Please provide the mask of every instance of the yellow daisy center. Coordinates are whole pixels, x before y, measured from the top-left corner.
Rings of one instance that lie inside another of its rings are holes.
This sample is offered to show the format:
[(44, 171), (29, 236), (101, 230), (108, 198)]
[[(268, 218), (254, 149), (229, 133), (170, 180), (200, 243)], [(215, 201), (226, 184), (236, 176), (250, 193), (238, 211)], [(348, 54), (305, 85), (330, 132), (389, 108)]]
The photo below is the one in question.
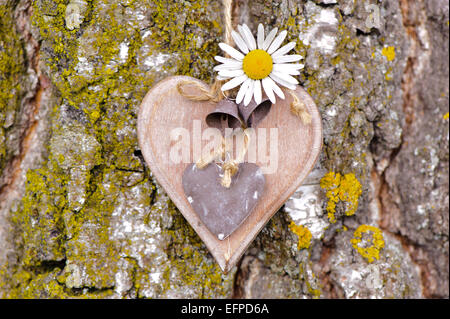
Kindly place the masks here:
[(260, 49), (256, 49), (251, 51), (244, 57), (243, 62), (243, 70), (248, 77), (254, 80), (258, 80), (262, 79), (266, 77), (271, 73), (273, 66), (273, 62), (272, 57), (265, 51)]

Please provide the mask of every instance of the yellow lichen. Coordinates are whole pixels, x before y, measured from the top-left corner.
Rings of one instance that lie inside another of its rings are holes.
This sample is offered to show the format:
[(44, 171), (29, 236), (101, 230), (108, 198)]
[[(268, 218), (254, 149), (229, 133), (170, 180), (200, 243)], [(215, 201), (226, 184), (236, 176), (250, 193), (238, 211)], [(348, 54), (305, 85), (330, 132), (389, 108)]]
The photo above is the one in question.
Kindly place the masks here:
[(448, 120), (449, 118), (449, 112), (447, 112), (443, 117), (444, 120)]
[[(138, 148), (135, 134), (123, 134), (124, 129), (135, 127), (137, 106), (154, 82), (157, 73), (142, 70), (137, 57), (145, 53), (142, 59), (162, 52), (176, 57), (161, 67), (170, 74), (188, 74), (209, 81), (214, 58), (218, 51), (216, 35), (222, 33), (222, 26), (207, 12), (216, 12), (221, 3), (211, 4), (205, 0), (182, 2), (152, 1), (147, 7), (152, 23), (149, 36), (145, 39), (138, 28), (130, 27), (121, 20), (125, 11), (120, 4), (104, 0), (94, 1), (79, 1), (87, 4), (84, 20), (79, 29), (69, 30), (66, 25), (67, 0), (54, 0), (55, 8), (49, 9), (44, 1), (33, 1), (33, 14), (31, 19), (42, 40), (41, 58), (47, 65), (50, 78), (62, 100), (73, 109), (81, 111), (87, 117), (86, 130), (93, 135), (102, 147), (96, 154), (95, 169), (88, 170), (79, 181), (71, 180), (67, 170), (61, 167), (68, 157), (74, 157), (77, 165), (86, 161), (75, 154), (59, 154), (50, 146), (48, 160), (42, 164), (42, 168), (27, 172), (26, 193), (17, 211), (12, 213), (12, 223), (19, 229), (17, 241), (20, 247), (18, 264), (0, 272), (0, 289), (3, 283), (14, 288), (8, 290), (8, 297), (39, 297), (43, 287), (37, 269), (47, 272), (42, 256), (52, 259), (52, 263), (61, 263), (58, 273), (65, 269), (64, 260), (81, 268), (83, 272), (83, 282), (74, 281), (74, 267), (68, 267), (62, 275), (46, 277), (45, 285), (57, 287), (49, 297), (84, 296), (89, 294), (76, 290), (79, 284), (110, 296), (113, 292), (114, 278), (121, 255), (130, 256), (129, 248), (116, 245), (110, 237), (111, 216), (121, 196), (128, 189), (123, 180), (128, 176), (143, 171), (142, 162), (132, 153)], [(184, 279), (180, 284), (197, 288), (197, 294), (206, 297), (226, 296), (233, 278), (222, 274), (218, 265), (208, 256), (206, 247), (200, 241), (193, 251), (183, 251), (180, 259), (176, 253), (170, 256), (169, 270), (181, 268), (178, 275)], [(0, 51), (0, 91), (0, 111), (6, 106), (13, 105), (20, 89), (18, 78), (22, 70), (22, 46), (18, 38), (13, 42), (9, 32), (0, 32), (0, 47), (7, 45), (3, 55)], [(86, 199), (80, 210), (74, 213), (68, 203), (69, 186), (76, 182), (81, 184)], [(11, 14), (0, 7), (0, 31), (13, 29)], [(171, 247), (191, 246), (190, 238), (197, 236), (180, 232), (177, 241), (171, 241)], [(141, 183), (148, 186), (143, 199), (146, 207), (151, 206), (152, 180), (143, 176)], [(89, 74), (84, 74), (78, 70), (80, 58), (84, 58), (93, 67)], [(126, 60), (117, 62), (121, 43), (127, 43), (128, 53)], [(68, 134), (56, 120), (51, 129), (53, 136)], [(51, 118), (58, 118), (62, 102), (55, 102)], [(183, 218), (179, 217), (182, 229), (193, 231)], [(135, 266), (136, 279), (148, 270)], [(180, 23), (179, 12), (185, 12), (185, 21)], [(200, 37), (196, 37), (197, 29), (206, 32)], [(151, 47), (147, 52), (141, 49), (145, 44)], [(12, 274), (24, 274), (12, 281)], [(132, 9), (133, 1), (128, 1), (126, 7)], [(139, 292), (140, 283), (136, 280), (134, 284)], [(0, 136), (3, 122), (0, 117)], [(0, 145), (0, 163), (2, 158)]]
[(395, 47), (391, 46), (390, 46), (382, 49), (382, 55), (384, 55), (388, 61), (393, 61), (395, 58)]
[(290, 230), (298, 236), (298, 242), (297, 246), (298, 250), (305, 249), (309, 248), (311, 241), (312, 237), (311, 233), (308, 228), (302, 225), (296, 225), (293, 221), (289, 226)]
[(329, 172), (324, 175), (320, 182), (321, 187), (326, 190), (326, 196), (328, 200), (326, 209), (328, 214), (329, 221), (332, 223), (336, 223), (336, 206), (338, 202), (344, 202), (346, 210), (345, 213), (348, 217), (352, 215), (356, 212), (358, 205), (359, 198), (362, 192), (362, 186), (353, 173), (346, 174), (343, 176), (339, 173)]
[(392, 80), (391, 71), (392, 73), (392, 69), (393, 68), (389, 67), (386, 72), (385, 75), (385, 80), (388, 81)]
[[(366, 258), (369, 263), (372, 263), (375, 259), (378, 260), (380, 255), (379, 254), (381, 249), (384, 248), (385, 244), (381, 230), (376, 227), (368, 225), (360, 225), (354, 233), (354, 237), (350, 241), (352, 244), (353, 248), (357, 250), (362, 257)], [(371, 235), (371, 241), (369, 237), (363, 239), (363, 235), (367, 233), (367, 234)]]

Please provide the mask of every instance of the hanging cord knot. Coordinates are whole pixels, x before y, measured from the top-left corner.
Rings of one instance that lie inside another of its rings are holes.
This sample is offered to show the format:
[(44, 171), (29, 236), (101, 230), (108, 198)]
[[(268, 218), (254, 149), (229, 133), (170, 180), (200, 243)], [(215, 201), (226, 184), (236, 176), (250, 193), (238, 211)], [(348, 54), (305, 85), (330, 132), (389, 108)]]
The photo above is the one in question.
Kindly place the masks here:
[(225, 162), (222, 167), (224, 173), (222, 178), (221, 181), (222, 186), (229, 188), (231, 184), (232, 178), (237, 172), (239, 168), (239, 163), (235, 160), (230, 160), (232, 161)]
[[(240, 130), (243, 138), (243, 145), (235, 159), (226, 160), (222, 165), (223, 175), (221, 181), (222, 186), (229, 188), (231, 184), (232, 177), (236, 174), (239, 168), (239, 164), (243, 162), (248, 149), (250, 140), (250, 136), (248, 132), (244, 130)], [(197, 168), (202, 169), (209, 165), (212, 162), (220, 158), (221, 160), (228, 153), (228, 147), (232, 144), (224, 138), (222, 138), (221, 144), (214, 152), (202, 155), (196, 163)], [(232, 140), (234, 136), (230, 136), (229, 139)]]
[(289, 93), (293, 99), (293, 100), (290, 105), (290, 109), (292, 113), (299, 117), (303, 123), (303, 124), (307, 125), (311, 123), (311, 116), (307, 110), (305, 104), (301, 101), (300, 100), (293, 90), (289, 90)]
[[(176, 87), (179, 94), (184, 97), (190, 100), (195, 101), (207, 101), (218, 102), (224, 98), (221, 89), (222, 81), (216, 80), (209, 89), (198, 83), (198, 81), (188, 80), (184, 80), (177, 83)], [(196, 88), (197, 92), (193, 94), (187, 93), (183, 87), (190, 85)]]

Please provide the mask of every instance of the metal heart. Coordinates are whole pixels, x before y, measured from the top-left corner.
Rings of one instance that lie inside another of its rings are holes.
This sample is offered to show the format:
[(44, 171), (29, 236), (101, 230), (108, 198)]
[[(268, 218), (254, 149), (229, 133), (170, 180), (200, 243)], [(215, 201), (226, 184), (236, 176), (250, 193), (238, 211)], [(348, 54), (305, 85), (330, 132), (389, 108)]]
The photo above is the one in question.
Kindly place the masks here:
[(238, 106), (234, 101), (223, 99), (217, 103), (216, 109), (208, 114), (205, 119), (206, 123), (210, 126), (219, 129), (223, 135), (226, 128), (238, 128), (242, 126), (242, 123), (239, 114)]
[(255, 127), (266, 117), (269, 112), (272, 105), (271, 101), (268, 99), (263, 100), (262, 102), (258, 104), (252, 99), (250, 103), (246, 107), (242, 101), (238, 106), (239, 113), (247, 127)]
[(223, 187), (220, 182), (220, 174), (223, 174), (222, 168), (213, 162), (206, 167), (200, 170), (195, 164), (190, 164), (183, 173), (182, 182), (184, 191), (189, 203), (210, 232), (214, 234), (219, 240), (225, 239), (241, 225), (251, 212), (260, 198), (263, 194), (265, 183), (265, 179), (260, 168), (256, 165), (251, 163), (240, 163), (238, 172), (233, 176), (231, 184), (229, 188)]

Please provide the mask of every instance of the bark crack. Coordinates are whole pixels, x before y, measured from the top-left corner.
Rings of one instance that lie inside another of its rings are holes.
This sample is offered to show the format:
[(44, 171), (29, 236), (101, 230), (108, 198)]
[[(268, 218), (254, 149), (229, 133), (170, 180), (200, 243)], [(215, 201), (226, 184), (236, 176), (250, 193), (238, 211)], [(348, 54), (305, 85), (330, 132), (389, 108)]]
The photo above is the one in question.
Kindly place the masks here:
[(393, 197), (393, 192), (386, 178), (386, 170), (392, 164), (406, 142), (406, 135), (411, 134), (410, 129), (415, 119), (414, 107), (419, 98), (416, 88), (415, 73), (418, 67), (418, 59), (423, 49), (419, 40), (417, 32), (418, 27), (425, 24), (427, 19), (424, 6), (423, 0), (418, 1), (413, 3), (407, 0), (399, 0), (402, 17), (402, 21), (409, 41), (409, 49), (406, 61), (406, 65), (403, 73), (401, 86), (403, 93), (403, 100), (402, 109), (405, 117), (402, 127), (402, 134), (400, 146), (392, 151), (388, 159), (373, 168), (371, 174), (371, 179), (373, 195), (373, 204), (379, 215), (376, 219), (381, 229), (399, 240), (406, 252), (410, 255), (412, 260), (417, 266), (421, 279), (423, 296), (427, 298), (431, 297), (428, 285), (430, 275), (430, 271), (425, 263), (416, 258), (417, 254), (423, 254), (424, 252), (420, 245), (412, 241), (400, 233), (399, 226), (395, 224), (399, 219), (394, 216), (400, 216), (401, 211)]
[(38, 115), (41, 105), (42, 95), (49, 85), (49, 81), (45, 77), (40, 71), (39, 66), (40, 57), (39, 52), (40, 46), (38, 42), (32, 37), (30, 27), (30, 19), (32, 12), (32, 7), (30, 2), (23, 9), (16, 12), (16, 26), (24, 43), (30, 44), (30, 49), (26, 50), (28, 68), (36, 73), (38, 80), (31, 97), (25, 97), (24, 105), (20, 115), (25, 115), (27, 118), (20, 134), (19, 154), (11, 159), (5, 167), (4, 172), (0, 179), (0, 202), (4, 204), (0, 208), (5, 209), (4, 205), (9, 194), (17, 188), (18, 181), (23, 169), (22, 164), (27, 153), (32, 145), (34, 136), (38, 122)]

